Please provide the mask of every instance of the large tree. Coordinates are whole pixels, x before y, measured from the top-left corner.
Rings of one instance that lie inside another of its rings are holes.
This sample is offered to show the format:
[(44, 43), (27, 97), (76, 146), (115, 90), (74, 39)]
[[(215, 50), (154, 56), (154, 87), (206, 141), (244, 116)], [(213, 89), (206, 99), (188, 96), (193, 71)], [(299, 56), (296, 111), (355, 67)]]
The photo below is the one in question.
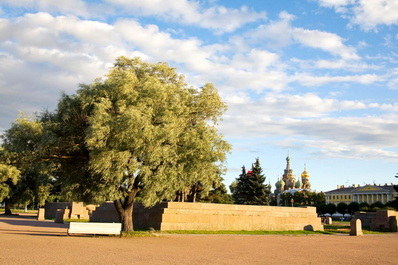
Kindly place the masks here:
[(246, 172), (245, 167), (242, 167), (242, 173), (233, 185), (231, 185), (232, 196), (235, 203), (239, 204), (258, 205), (269, 205), (270, 195), (270, 185), (264, 184), (265, 180), (265, 176), (262, 174), (262, 170), (258, 157), (252, 165), (251, 171)]
[(121, 219), (124, 231), (133, 230), (132, 213), (133, 203), (138, 193), (144, 205), (151, 206), (163, 200), (173, 200), (178, 192), (200, 183), (205, 192), (211, 189), (214, 183), (220, 181), (220, 174), (224, 171), (223, 162), (230, 145), (223, 140), (216, 127), (218, 120), (226, 108), (212, 84), (207, 84), (199, 89), (195, 89), (186, 84), (183, 76), (164, 63), (151, 64), (143, 62), (139, 58), (130, 59), (122, 57), (117, 59), (115, 65), (104, 79), (99, 79), (89, 85), (82, 85), (75, 95), (63, 96), (55, 113), (48, 116), (47, 121), (53, 135), (49, 150), (60, 163), (59, 176), (63, 186), (72, 196), (77, 194), (93, 201), (113, 200)]

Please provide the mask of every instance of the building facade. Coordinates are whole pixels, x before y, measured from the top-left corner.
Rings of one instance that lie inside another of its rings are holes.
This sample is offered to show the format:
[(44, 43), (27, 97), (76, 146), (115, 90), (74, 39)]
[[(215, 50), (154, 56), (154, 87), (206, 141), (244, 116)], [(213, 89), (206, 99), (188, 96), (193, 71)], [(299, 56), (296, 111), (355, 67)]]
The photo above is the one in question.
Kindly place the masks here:
[(369, 204), (369, 205), (376, 202), (380, 202), (384, 204), (390, 201), (394, 200), (395, 197), (398, 196), (397, 192), (394, 189), (393, 184), (390, 185), (386, 184), (384, 185), (366, 185), (364, 186), (354, 185), (347, 187), (343, 185), (338, 185), (337, 189), (326, 192), (325, 191), (326, 203), (332, 203), (337, 204), (341, 202), (348, 204), (352, 202), (356, 202), (360, 203), (365, 202)]

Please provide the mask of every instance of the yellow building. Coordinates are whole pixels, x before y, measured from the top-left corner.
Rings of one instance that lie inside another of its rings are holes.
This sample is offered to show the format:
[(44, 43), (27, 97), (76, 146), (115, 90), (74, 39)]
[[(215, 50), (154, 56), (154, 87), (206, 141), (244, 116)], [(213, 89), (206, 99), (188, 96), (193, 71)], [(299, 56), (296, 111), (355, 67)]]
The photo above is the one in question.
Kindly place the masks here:
[(398, 193), (394, 189), (393, 184), (389, 185), (385, 184), (386, 185), (364, 185), (366, 186), (353, 185), (348, 187), (344, 187), (344, 185), (338, 185), (337, 189), (326, 192), (325, 191), (326, 203), (332, 203), (337, 204), (341, 202), (348, 204), (352, 202), (356, 202), (360, 203), (365, 202), (371, 204), (376, 202), (380, 202), (384, 204), (390, 201), (394, 200), (394, 198), (398, 196)]

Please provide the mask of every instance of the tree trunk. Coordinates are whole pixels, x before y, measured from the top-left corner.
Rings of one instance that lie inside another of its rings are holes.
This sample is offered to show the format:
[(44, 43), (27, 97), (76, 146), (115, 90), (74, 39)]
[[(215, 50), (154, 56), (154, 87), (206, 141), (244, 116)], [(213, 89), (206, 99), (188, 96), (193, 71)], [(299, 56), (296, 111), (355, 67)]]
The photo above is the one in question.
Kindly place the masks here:
[(5, 204), (5, 213), (3, 214), (8, 215), (12, 215), (10, 201), (9, 203), (9, 199), (6, 199), (4, 200)]
[(126, 208), (122, 208), (122, 212), (120, 213), (119, 214), (122, 225), (122, 231), (126, 231), (126, 232), (135, 230), (133, 228), (133, 205), (130, 205), (130, 206)]
[(133, 204), (137, 191), (134, 191), (124, 198), (116, 200), (114, 202), (115, 207), (119, 215), (120, 220), (122, 224), (122, 231), (128, 232), (129, 231), (133, 231)]

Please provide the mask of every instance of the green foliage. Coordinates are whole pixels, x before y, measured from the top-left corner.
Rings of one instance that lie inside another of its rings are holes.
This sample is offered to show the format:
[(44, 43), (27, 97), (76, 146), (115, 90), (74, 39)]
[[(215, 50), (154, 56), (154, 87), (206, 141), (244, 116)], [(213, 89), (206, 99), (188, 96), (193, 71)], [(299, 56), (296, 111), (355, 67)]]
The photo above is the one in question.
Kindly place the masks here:
[(43, 159), (43, 154), (44, 130), (43, 125), (38, 119), (30, 119), (22, 115), (12, 125), (2, 136), (3, 140), (3, 151), (0, 157), (1, 161), (7, 161), (8, 164), (18, 169), (20, 173), (20, 177), (18, 182), (14, 184), (10, 193), (8, 203), (14, 204), (17, 203), (24, 204), (35, 203), (42, 206), (49, 195), (52, 185), (51, 183), (54, 179), (52, 175), (53, 169), (48, 162)]
[(336, 205), (332, 203), (328, 203), (330, 204), (326, 204), (326, 213), (330, 213), (328, 214), (333, 215), (335, 212), (336, 214), (337, 209)]
[(327, 210), (326, 203), (321, 203), (316, 205), (316, 210), (318, 215), (323, 215), (327, 213)]
[[(388, 207), (394, 208), (397, 212), (398, 210), (398, 196), (394, 198), (395, 199), (387, 203)], [(398, 185), (393, 185), (394, 190), (397, 192), (398, 192)], [(397, 175), (394, 177), (398, 178), (398, 172)]]
[(360, 206), (360, 210), (363, 211), (368, 211), (370, 209), (370, 205), (366, 202), (362, 202), (358, 205)]
[(336, 209), (338, 213), (343, 214), (343, 216), (347, 213), (348, 209), (348, 207), (346, 203), (342, 202), (339, 202), (341, 203), (338, 203)]
[(104, 80), (99, 79), (89, 85), (82, 85), (75, 95), (62, 97), (55, 112), (44, 115), (42, 119), (48, 129), (47, 146), (46, 150), (58, 165), (59, 184), (62, 185), (64, 198), (75, 198), (90, 202), (113, 200), (120, 214), (125, 213), (121, 218), (128, 217), (127, 211), (131, 211), (133, 201), (139, 196), (141, 202), (149, 207), (163, 200), (173, 200), (178, 191), (187, 190), (199, 183), (204, 194), (222, 181), (220, 176), (225, 170), (223, 164), (230, 147), (218, 132), (216, 126), (220, 116), (226, 108), (213, 85), (207, 84), (199, 89), (194, 89), (186, 84), (183, 76), (164, 63), (152, 64), (146, 63), (137, 58), (131, 59), (120, 57)]
[(227, 193), (227, 190), (224, 184), (222, 182), (221, 185), (219, 187), (211, 189), (207, 196), (206, 196), (198, 201), (203, 202), (216, 203), (225, 204), (232, 204), (232, 197), (231, 195)]
[(252, 166), (251, 172), (246, 173), (245, 168), (242, 168), (242, 173), (236, 181), (237, 184), (231, 185), (231, 190), (233, 199), (235, 204), (260, 205), (269, 205), (270, 199), (270, 185), (264, 183), (266, 177), (262, 174), (262, 170), (258, 157), (255, 162)]
[(8, 165), (4, 164), (0, 164), (0, 201), (2, 201), (10, 195), (12, 186), (16, 185), (20, 177), (20, 171), (16, 168), (13, 166)]
[(319, 192), (319, 193), (306, 190), (301, 190), (294, 193), (290, 193), (288, 192), (280, 194), (280, 201), (282, 205), (287, 206), (291, 206), (291, 201), (293, 198), (293, 205), (296, 206), (309, 206), (324, 207), (321, 205), (324, 205), (326, 200), (323, 192)]
[(348, 204), (347, 209), (348, 213), (351, 215), (352, 215), (356, 212), (359, 211), (360, 207), (359, 203), (357, 202), (352, 202)]

